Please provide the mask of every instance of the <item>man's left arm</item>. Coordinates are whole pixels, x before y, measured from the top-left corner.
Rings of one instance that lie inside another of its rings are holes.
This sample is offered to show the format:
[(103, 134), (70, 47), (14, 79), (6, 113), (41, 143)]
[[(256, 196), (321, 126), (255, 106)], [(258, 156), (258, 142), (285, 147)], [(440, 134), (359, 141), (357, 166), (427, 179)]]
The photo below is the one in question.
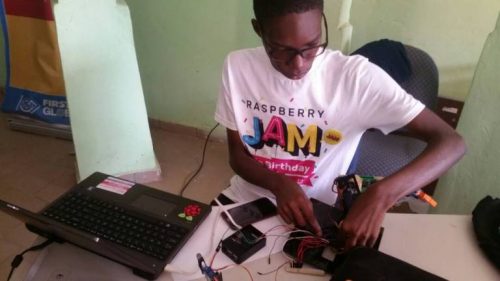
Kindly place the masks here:
[(356, 246), (373, 246), (377, 238), (385, 213), (401, 198), (429, 184), (443, 174), (463, 156), (466, 150), (466, 146), (461, 136), (429, 109), (425, 108), (422, 112), (413, 119), (406, 127), (411, 134), (427, 142), (427, 147), (419, 156), (399, 171), (370, 186), (367, 190), (356, 199), (341, 227), (346, 240), (346, 249)]

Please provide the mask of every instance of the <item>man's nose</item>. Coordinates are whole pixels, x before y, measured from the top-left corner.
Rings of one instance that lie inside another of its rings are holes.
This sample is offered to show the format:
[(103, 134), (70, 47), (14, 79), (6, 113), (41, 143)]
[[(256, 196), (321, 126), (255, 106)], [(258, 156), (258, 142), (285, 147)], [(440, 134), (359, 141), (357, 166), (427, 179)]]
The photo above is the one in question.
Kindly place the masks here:
[(296, 53), (291, 59), (289, 62), (289, 65), (295, 69), (299, 70), (302, 69), (305, 63), (305, 60), (300, 53)]

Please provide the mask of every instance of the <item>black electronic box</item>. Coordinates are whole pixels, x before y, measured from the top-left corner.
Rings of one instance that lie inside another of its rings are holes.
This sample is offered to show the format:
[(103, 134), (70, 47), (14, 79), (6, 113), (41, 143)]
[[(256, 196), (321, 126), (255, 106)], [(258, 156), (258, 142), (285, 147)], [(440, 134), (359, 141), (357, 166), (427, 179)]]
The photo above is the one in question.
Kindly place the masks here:
[(266, 246), (266, 237), (257, 229), (251, 225), (249, 225), (237, 231), (227, 238), (222, 241), (222, 252), (226, 255), (237, 264), (240, 264), (261, 249)]

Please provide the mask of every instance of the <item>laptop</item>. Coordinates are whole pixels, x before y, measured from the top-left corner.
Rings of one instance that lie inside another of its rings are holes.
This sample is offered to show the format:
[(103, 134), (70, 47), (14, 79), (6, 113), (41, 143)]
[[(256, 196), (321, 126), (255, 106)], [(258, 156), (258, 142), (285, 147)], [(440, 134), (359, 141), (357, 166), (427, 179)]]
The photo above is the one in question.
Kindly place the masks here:
[(186, 198), (102, 173), (97, 172), (82, 181), (39, 212), (35, 213), (10, 203), (0, 200), (0, 210), (19, 219), (24, 222), (29, 230), (40, 235), (60, 241), (66, 241), (102, 256), (132, 268), (134, 274), (153, 281), (162, 273), (164, 268), (175, 256), (190, 237), (211, 211), (211, 207), (203, 203)]

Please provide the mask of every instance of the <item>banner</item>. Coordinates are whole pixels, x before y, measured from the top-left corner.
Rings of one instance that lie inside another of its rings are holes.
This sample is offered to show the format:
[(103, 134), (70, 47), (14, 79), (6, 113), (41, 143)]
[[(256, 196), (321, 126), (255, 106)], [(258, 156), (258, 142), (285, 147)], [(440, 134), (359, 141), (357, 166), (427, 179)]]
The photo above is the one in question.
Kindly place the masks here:
[(69, 114), (65, 91), (61, 61), (51, 0), (0, 0), (0, 18), (4, 34), (7, 74), (5, 90), (6, 94), (2, 107), (3, 112), (14, 113), (53, 124), (69, 125)]

